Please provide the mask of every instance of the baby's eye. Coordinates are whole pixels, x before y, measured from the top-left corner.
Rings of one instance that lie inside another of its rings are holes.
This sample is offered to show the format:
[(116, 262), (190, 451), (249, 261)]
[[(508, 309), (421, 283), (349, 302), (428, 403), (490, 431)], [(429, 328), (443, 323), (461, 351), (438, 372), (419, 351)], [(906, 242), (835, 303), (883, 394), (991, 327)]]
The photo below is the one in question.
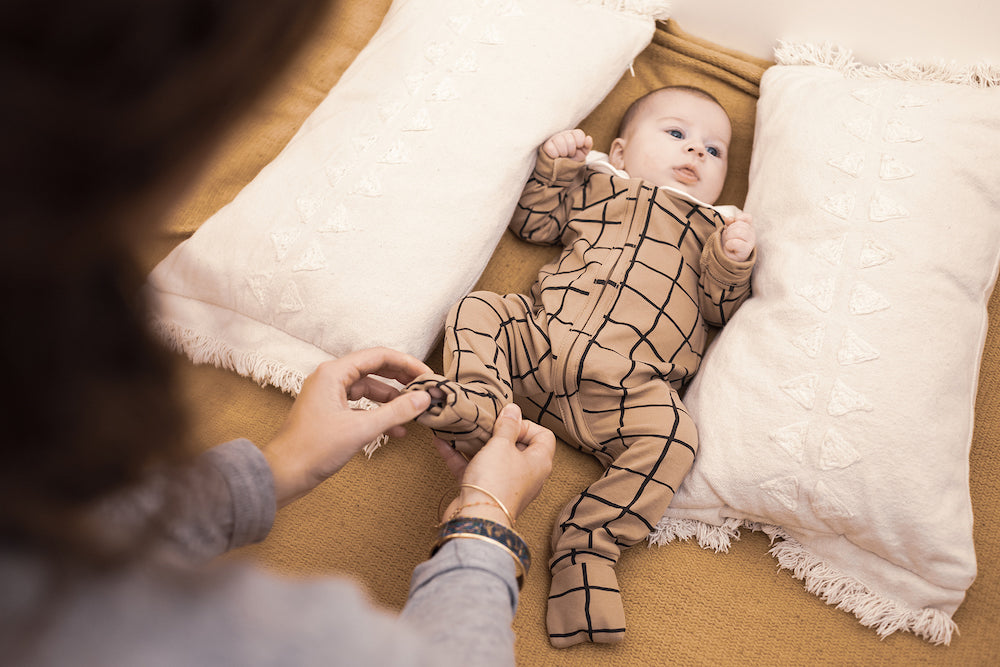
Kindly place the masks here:
[(711, 155), (717, 158), (721, 157), (721, 153), (719, 149), (715, 147), (709, 147), (705, 150)]
[(683, 139), (684, 135), (682, 131), (678, 129), (670, 129), (666, 131), (673, 137), (677, 139)]

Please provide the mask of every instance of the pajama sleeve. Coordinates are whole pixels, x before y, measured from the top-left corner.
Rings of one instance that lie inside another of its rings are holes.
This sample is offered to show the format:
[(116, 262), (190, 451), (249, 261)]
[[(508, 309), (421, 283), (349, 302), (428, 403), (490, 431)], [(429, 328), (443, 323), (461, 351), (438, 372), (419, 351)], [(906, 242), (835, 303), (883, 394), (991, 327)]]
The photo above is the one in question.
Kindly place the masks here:
[(753, 251), (748, 259), (741, 262), (734, 261), (725, 255), (722, 246), (721, 227), (711, 235), (704, 247), (701, 259), (700, 294), (700, 309), (705, 321), (712, 325), (721, 327), (729, 320), (739, 307), (750, 296), (750, 282), (751, 272), (756, 260), (756, 250)]
[(541, 245), (559, 243), (571, 215), (573, 196), (582, 186), (586, 169), (584, 164), (568, 158), (551, 158), (539, 149), (534, 170), (525, 186), (509, 226), (510, 230), (525, 241)]

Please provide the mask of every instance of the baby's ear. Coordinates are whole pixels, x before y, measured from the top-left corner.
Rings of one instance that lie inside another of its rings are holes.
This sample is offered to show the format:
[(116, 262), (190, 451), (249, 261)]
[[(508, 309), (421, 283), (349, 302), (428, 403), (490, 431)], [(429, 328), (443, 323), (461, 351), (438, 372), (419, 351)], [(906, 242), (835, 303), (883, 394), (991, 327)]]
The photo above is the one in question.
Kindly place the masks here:
[(615, 139), (612, 143), (608, 153), (610, 163), (617, 169), (624, 169), (624, 150), (626, 142), (623, 138), (620, 137)]

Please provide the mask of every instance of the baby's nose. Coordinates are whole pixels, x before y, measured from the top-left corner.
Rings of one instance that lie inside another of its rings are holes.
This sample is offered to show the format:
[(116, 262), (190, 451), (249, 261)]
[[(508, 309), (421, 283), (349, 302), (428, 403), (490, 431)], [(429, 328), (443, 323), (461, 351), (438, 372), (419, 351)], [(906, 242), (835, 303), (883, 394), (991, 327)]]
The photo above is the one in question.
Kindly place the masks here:
[(704, 156), (705, 152), (704, 148), (699, 145), (693, 144), (688, 146), (688, 152), (694, 153), (700, 157)]

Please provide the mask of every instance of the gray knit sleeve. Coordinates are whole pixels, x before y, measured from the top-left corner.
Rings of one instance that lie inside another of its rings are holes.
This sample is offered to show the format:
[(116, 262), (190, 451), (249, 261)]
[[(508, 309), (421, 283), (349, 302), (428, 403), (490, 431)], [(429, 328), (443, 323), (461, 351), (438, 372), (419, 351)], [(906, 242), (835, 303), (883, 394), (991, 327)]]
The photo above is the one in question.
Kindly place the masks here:
[(270, 531), (276, 511), (273, 480), (269, 465), (260, 450), (249, 440), (239, 439), (215, 447), (201, 455), (188, 467), (155, 472), (140, 486), (107, 501), (100, 510), (99, 524), (106, 528), (108, 540), (130, 540), (153, 531), (161, 555), (188, 563), (207, 561), (231, 549), (262, 540)]
[(513, 558), (503, 548), (485, 541), (469, 539), (454, 539), (445, 543), (432, 558), (417, 566), (412, 577), (409, 597), (401, 616), (433, 645), (447, 646), (449, 656), (454, 657), (457, 665), (477, 666), (514, 665), (512, 624), (518, 601), (518, 589)]

